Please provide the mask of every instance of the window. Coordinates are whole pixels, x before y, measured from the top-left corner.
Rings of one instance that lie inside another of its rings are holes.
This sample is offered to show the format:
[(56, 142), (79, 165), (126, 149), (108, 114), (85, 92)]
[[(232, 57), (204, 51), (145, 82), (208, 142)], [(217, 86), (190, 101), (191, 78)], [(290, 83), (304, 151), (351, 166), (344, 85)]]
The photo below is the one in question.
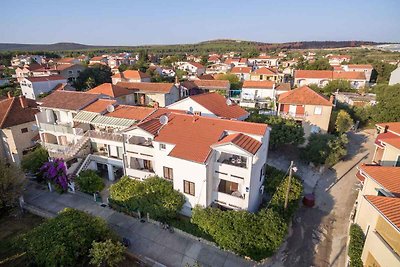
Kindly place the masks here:
[(400, 155), (398, 155), (397, 160), (395, 164), (395, 167), (400, 167)]
[(166, 145), (164, 144), (159, 144), (159, 149), (161, 150), (165, 150), (166, 149)]
[(172, 168), (166, 167), (164, 165), (163, 170), (163, 174), (164, 178), (169, 180), (173, 180), (173, 170)]
[(322, 113), (322, 107), (320, 106), (316, 106), (314, 110), (314, 114), (317, 115), (321, 115)]
[(184, 181), (184, 193), (194, 196), (195, 194), (195, 183), (184, 180), (183, 183)]
[(199, 116), (201, 116), (201, 111), (194, 111), (194, 115)]
[(21, 131), (21, 133), (27, 133), (28, 132), (28, 128), (22, 128)]

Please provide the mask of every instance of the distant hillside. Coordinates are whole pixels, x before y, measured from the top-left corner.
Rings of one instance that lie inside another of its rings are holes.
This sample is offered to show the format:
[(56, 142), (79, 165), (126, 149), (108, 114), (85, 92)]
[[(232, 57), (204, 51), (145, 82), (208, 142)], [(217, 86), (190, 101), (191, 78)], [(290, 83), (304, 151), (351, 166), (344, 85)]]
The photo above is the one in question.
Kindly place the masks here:
[(101, 46), (87, 45), (76, 43), (70, 43), (66, 42), (51, 44), (28, 44), (6, 43), (0, 43), (0, 52), (9, 51), (19, 51), (23, 52), (36, 51), (40, 51), (47, 52), (52, 51), (56, 52), (65, 51), (81, 51), (85, 50), (100, 51), (105, 51), (109, 50), (114, 51), (130, 51), (138, 49), (147, 49), (149, 52), (165, 54), (176, 53), (185, 53), (206, 52), (215, 51), (213, 52), (236, 51), (247, 51), (251, 49), (255, 49), (259, 51), (266, 51), (278, 49), (313, 49), (330, 48), (353, 47), (357, 47), (363, 45), (376, 45), (381, 43), (365, 41), (306, 41), (282, 43), (269, 43), (252, 41), (240, 40), (220, 39), (218, 40), (214, 40), (206, 41), (194, 44), (155, 45), (131, 46)]

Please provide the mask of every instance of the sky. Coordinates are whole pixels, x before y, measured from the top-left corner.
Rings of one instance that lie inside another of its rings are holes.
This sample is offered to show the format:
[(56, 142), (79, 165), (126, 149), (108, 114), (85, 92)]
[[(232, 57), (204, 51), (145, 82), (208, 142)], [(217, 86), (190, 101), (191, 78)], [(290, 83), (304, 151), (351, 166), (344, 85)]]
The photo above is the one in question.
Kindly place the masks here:
[(73, 42), (96, 45), (129, 45), (193, 43), (216, 39), (235, 39), (265, 42), (280, 42), (320, 40), (358, 40), (384, 42), (400, 42), (400, 0), (273, 0), (245, 0), (205, 0), (199, 1), (163, 0), (129, 0), (70, 0), (66, 1), (50, 0), (0, 0), (1, 19), (0, 26), (0, 43), (35, 43), (42, 44), (62, 42)]

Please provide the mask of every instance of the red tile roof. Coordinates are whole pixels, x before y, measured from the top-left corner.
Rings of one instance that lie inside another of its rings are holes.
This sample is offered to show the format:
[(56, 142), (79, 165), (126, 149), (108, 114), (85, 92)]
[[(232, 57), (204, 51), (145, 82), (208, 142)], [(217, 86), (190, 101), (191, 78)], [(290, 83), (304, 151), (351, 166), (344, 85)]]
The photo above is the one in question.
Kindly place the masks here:
[[(171, 156), (191, 161), (203, 163), (206, 162), (211, 151), (211, 145), (216, 144), (225, 131), (240, 132), (250, 135), (254, 135), (263, 136), (268, 129), (268, 125), (264, 124), (239, 121), (224, 120), (213, 118), (174, 113), (170, 113), (168, 117), (169, 119), (168, 123), (162, 127), (155, 139), (157, 141), (176, 145), (169, 154)], [(146, 121), (137, 126), (143, 129), (148, 129), (149, 132), (155, 133), (161, 128), (158, 118)]]
[(222, 144), (226, 144), (230, 143), (235, 145), (241, 148), (254, 155), (258, 150), (261, 146), (263, 144), (259, 141), (247, 135), (240, 133), (234, 133), (236, 134), (231, 134), (226, 136), (223, 138), (218, 142), (217, 143), (218, 145)]
[(28, 107), (22, 108), (20, 97), (13, 97), (0, 100), (0, 128), (2, 129), (10, 127), (29, 122), (35, 121), (35, 114), (39, 112), (36, 106), (35, 101), (29, 99), (25, 99), (27, 106)]
[(230, 86), (230, 82), (227, 80), (206, 80), (202, 79), (200, 80), (193, 80), (193, 82), (198, 88), (205, 89), (211, 89), (209, 90), (218, 89), (229, 90)]
[(275, 88), (276, 90), (281, 91), (290, 91), (291, 89), (291, 84), (289, 83), (280, 83), (282, 84), (278, 84)]
[(370, 64), (350, 64), (349, 63), (348, 68), (353, 68), (358, 69), (356, 68), (363, 69), (373, 69), (373, 66)]
[(137, 70), (127, 70), (121, 73), (118, 73), (112, 76), (112, 78), (120, 78), (133, 79), (137, 79), (150, 78), (150, 76), (148, 74), (141, 72)]
[(153, 108), (137, 106), (124, 105), (120, 105), (115, 108), (113, 112), (109, 113), (106, 114), (106, 116), (119, 118), (123, 118), (135, 120), (140, 121), (144, 119), (154, 112), (156, 110)]
[(238, 73), (236, 74), (241, 73), (239, 74), (244, 73), (251, 73), (252, 71), (252, 67), (234, 67), (231, 69), (231, 73)]
[(307, 86), (302, 86), (304, 87), (297, 88), (287, 92), (283, 93), (279, 96), (278, 102), (281, 103), (286, 104), (309, 105), (315, 105), (332, 106), (332, 103), (330, 101), (320, 94), (316, 92)]
[(197, 77), (199, 80), (215, 80), (213, 75), (209, 74), (204, 74)]
[(131, 90), (132, 90), (149, 93), (160, 93), (165, 94), (170, 93), (172, 88), (174, 87), (174, 83), (160, 83), (140, 82), (118, 82), (117, 85), (118, 86)]
[(378, 126), (384, 128), (387, 126), (388, 126), (388, 130), (389, 132), (398, 133), (396, 134), (400, 135), (400, 122), (388, 122), (386, 123), (381, 123), (375, 124)]
[(227, 99), (223, 96), (217, 93), (203, 93), (205, 94), (194, 95), (189, 97), (194, 101), (198, 103), (205, 108), (210, 111), (218, 117), (222, 118), (233, 119), (238, 119), (248, 115), (248, 112), (239, 106), (235, 104), (227, 105)]
[(98, 113), (102, 113), (106, 111), (108, 106), (116, 104), (116, 100), (104, 99), (99, 99), (85, 107), (83, 110), (86, 111)]
[(104, 83), (86, 92), (88, 93), (101, 94), (106, 95), (112, 97), (118, 97), (128, 95), (133, 93), (132, 91), (123, 87), (117, 86), (119, 85), (114, 85), (110, 83)]
[(244, 81), (242, 87), (245, 88), (251, 88), (268, 89), (272, 89), (275, 83), (276, 82), (270, 81)]
[(349, 71), (350, 72), (341, 71), (319, 70), (296, 70), (294, 75), (296, 79), (301, 78), (303, 78), (308, 79), (306, 78), (323, 79), (337, 79), (356, 80), (366, 80), (366, 77), (364, 72)]
[(384, 188), (388, 191), (395, 195), (396, 197), (400, 197), (400, 168), (398, 167), (385, 166), (373, 165), (361, 165), (359, 169), (364, 173), (374, 180)]
[(334, 71), (333, 74), (333, 79), (337, 79), (354, 80), (366, 80), (366, 76), (364, 72), (354, 71), (344, 72), (346, 71)]
[(194, 66), (199, 69), (200, 69), (205, 67), (201, 64), (197, 62), (187, 62), (190, 64)]
[(55, 108), (69, 110), (80, 110), (84, 108), (90, 104), (96, 101), (99, 97), (99, 95), (93, 94), (89, 94), (84, 92), (64, 91), (55, 91), (39, 101), (41, 107)]
[(399, 149), (400, 149), (400, 136), (397, 134), (396, 134), (389, 131), (388, 132), (379, 134), (376, 139), (375, 143), (380, 146), (382, 146), (382, 144), (380, 142), (391, 145)]
[(382, 196), (378, 196), (366, 195), (368, 196), (364, 196), (376, 209), (380, 211), (380, 213), (396, 227), (399, 232), (400, 230), (400, 198), (394, 198)]
[(260, 67), (262, 68), (256, 69), (256, 70), (252, 72), (252, 74), (263, 75), (277, 75), (277, 73), (270, 69), (265, 67)]
[(49, 76), (31, 77), (26, 77), (26, 79), (32, 82), (38, 82), (53, 81), (57, 80), (64, 81), (64, 83), (67, 79), (62, 76), (58, 75), (51, 75)]

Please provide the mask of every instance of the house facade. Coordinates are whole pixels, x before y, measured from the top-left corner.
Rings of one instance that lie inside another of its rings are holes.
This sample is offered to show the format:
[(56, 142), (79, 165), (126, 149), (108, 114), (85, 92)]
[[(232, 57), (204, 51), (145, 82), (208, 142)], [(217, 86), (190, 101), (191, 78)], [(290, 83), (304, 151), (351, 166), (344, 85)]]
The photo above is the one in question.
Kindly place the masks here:
[(400, 83), (400, 66), (398, 67), (394, 70), (391, 73), (389, 81), (389, 85), (393, 85), (398, 84)]
[(59, 75), (49, 75), (51, 76), (31, 77), (23, 78), (23, 79), (20, 83), (22, 93), (26, 98), (35, 100), (40, 95), (48, 93), (54, 89), (57, 85), (67, 83), (67, 79)]
[(327, 133), (333, 105), (333, 99), (327, 99), (310, 88), (305, 86), (280, 94), (278, 100), (278, 116), (291, 118), (302, 123), (305, 135), (305, 137), (309, 137), (313, 133)]
[(372, 72), (374, 68), (373, 67), (371, 64), (350, 64), (346, 65), (343, 65), (342, 68), (347, 72), (361, 72), (365, 73), (366, 79), (368, 83), (371, 79)]
[(353, 72), (340, 71), (320, 70), (296, 70), (294, 73), (294, 84), (299, 87), (306, 86), (311, 84), (315, 84), (320, 87), (326, 86), (330, 81), (335, 80), (344, 80), (349, 81), (352, 88), (357, 89), (364, 88), (368, 81), (364, 72), (353, 71)]
[(181, 62), (177, 68), (177, 69), (182, 70), (188, 72), (189, 75), (195, 76), (199, 76), (205, 73), (205, 67), (201, 64), (197, 62)]
[(151, 80), (150, 76), (147, 74), (137, 70), (126, 70), (125, 72), (119, 73), (114, 74), (111, 78), (112, 78), (112, 82), (113, 84), (117, 84), (119, 82), (131, 82), (135, 83), (142, 82), (150, 82)]
[(277, 83), (282, 82), (282, 76), (277, 72), (279, 71), (271, 69), (264, 67), (260, 67), (262, 68), (259, 68), (250, 73), (250, 80), (255, 81), (273, 81)]
[(277, 97), (281, 94), (290, 90), (290, 86), (278, 86), (275, 82), (268, 80), (264, 81), (244, 81), (243, 84), (240, 99), (240, 105), (244, 107), (249, 107), (253, 108), (258, 107), (265, 108), (273, 104), (275, 109), (275, 104)]
[(400, 167), (400, 122), (390, 122), (388, 123), (382, 123), (376, 124), (377, 132), (377, 136), (375, 142), (375, 150), (373, 160), (374, 163), (384, 166), (393, 166)]
[(253, 71), (252, 67), (233, 67), (230, 72), (230, 73), (234, 74), (238, 77), (240, 81), (245, 81), (250, 80), (252, 69)]

